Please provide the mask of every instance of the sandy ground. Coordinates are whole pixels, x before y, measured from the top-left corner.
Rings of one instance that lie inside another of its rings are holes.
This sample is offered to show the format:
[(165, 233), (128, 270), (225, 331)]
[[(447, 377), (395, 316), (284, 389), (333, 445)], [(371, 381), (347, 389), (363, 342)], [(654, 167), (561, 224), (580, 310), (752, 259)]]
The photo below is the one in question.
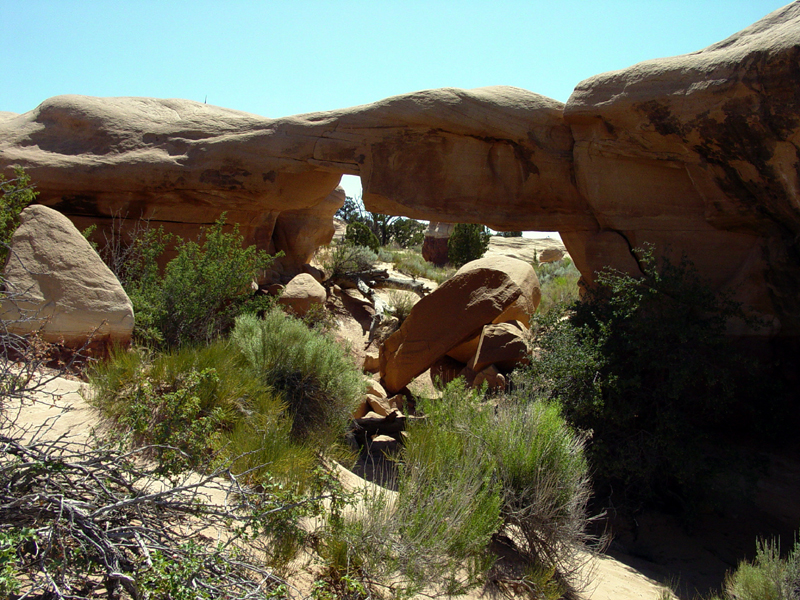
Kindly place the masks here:
[[(77, 445), (88, 443), (93, 429), (99, 427), (100, 419), (95, 410), (88, 405), (81, 392), (86, 390), (86, 385), (78, 381), (56, 378), (46, 384), (33, 400), (20, 406), (7, 405), (7, 414), (16, 416), (17, 425), (24, 426), (29, 433), (51, 439), (65, 434)], [(620, 560), (602, 555), (593, 562), (594, 576), (584, 597), (588, 600), (623, 600), (658, 599), (660, 589), (655, 581)], [(343, 484), (349, 489), (357, 489), (371, 484), (342, 469)], [(468, 600), (483, 598), (480, 594), (476, 593), (462, 598)]]

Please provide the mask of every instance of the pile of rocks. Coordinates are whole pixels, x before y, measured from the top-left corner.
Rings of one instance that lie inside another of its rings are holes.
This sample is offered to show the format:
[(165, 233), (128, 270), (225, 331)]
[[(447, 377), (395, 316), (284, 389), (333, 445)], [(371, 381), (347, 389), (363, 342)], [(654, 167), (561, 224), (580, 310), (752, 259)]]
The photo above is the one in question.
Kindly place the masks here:
[(471, 384), (480, 385), (485, 381), (493, 388), (505, 387), (505, 374), (527, 359), (526, 334), (531, 316), (538, 306), (541, 296), (538, 279), (531, 265), (525, 262), (504, 256), (492, 256), (468, 263), (435, 291), (418, 302), (398, 331), (385, 340), (380, 352), (380, 376), (386, 390), (393, 394), (400, 391), (417, 376), (431, 368), (445, 383), (458, 375), (463, 375)]

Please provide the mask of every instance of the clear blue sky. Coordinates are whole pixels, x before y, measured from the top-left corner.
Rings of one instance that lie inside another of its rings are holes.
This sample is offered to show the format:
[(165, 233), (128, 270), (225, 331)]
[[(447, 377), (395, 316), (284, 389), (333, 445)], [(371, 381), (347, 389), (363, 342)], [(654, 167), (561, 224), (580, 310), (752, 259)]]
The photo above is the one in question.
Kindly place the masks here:
[(565, 101), (578, 81), (597, 73), (622, 68), (643, 60), (695, 51), (726, 37), (787, 3), (783, 0), (627, 0), (353, 1), (120, 0), (0, 0), (1, 78), (0, 111), (25, 112), (50, 96), (67, 93), (101, 96), (140, 96), (188, 98), (271, 117), (352, 106), (415, 90), (448, 86), (467, 88), (501, 84), (517, 86)]

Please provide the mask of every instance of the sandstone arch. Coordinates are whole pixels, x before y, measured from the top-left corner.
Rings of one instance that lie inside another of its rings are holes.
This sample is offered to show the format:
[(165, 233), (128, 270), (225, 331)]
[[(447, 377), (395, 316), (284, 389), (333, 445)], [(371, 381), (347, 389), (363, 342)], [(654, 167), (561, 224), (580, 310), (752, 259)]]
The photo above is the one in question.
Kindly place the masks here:
[(481, 222), (497, 229), (558, 230), (587, 280), (603, 265), (634, 269), (631, 248), (646, 242), (688, 254), (717, 287), (736, 289), (741, 299), (772, 319), (771, 334), (800, 335), (800, 252), (795, 241), (800, 233), (800, 175), (800, 4), (790, 4), (724, 41), (692, 54), (642, 63), (621, 71), (599, 75), (580, 83), (566, 105), (518, 88), (444, 89), (412, 93), (353, 108), (272, 119), (184, 100), (63, 96), (50, 99), (25, 115), (0, 114), (0, 168), (20, 164), (28, 169), (40, 192), (40, 201), (64, 212), (80, 226), (118, 212), (142, 215), (184, 233), (211, 221), (225, 209), (251, 242), (267, 248), (288, 250), (287, 273), (297, 269), (312, 242), (306, 239), (304, 249), (293, 247), (304, 235), (297, 225), (315, 214), (320, 222), (336, 203), (332, 195), (342, 173), (361, 176), (365, 203), (370, 210), (440, 221)]

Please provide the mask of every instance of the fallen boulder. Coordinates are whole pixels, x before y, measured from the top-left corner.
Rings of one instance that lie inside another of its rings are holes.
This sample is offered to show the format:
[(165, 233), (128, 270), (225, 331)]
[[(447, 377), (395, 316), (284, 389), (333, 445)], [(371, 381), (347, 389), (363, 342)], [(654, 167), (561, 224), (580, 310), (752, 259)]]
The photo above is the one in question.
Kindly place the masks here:
[(503, 256), (495, 256), (469, 262), (435, 291), (418, 302), (400, 328), (385, 341), (380, 352), (380, 374), (385, 388), (391, 393), (397, 392), (456, 346), (479, 336), (484, 325), (518, 320), (527, 325), (539, 302), (541, 294), (537, 277), (530, 264)]
[(321, 305), (325, 303), (326, 297), (326, 293), (325, 289), (311, 274), (305, 273), (301, 273), (293, 278), (286, 286), (277, 302), (289, 308), (299, 316), (305, 316), (314, 304)]

